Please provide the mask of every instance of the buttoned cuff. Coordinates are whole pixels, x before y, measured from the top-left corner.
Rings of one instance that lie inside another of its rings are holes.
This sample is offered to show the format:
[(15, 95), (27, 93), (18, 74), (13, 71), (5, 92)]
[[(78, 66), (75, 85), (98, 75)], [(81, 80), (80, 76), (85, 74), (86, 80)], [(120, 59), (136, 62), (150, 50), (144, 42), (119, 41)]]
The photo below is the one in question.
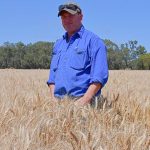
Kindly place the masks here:
[(105, 83), (104, 81), (99, 79), (94, 79), (94, 78), (90, 80), (90, 84), (95, 83), (100, 83), (102, 86), (103, 87)]
[(46, 82), (48, 86), (51, 84), (56, 84), (53, 82), (48, 81)]

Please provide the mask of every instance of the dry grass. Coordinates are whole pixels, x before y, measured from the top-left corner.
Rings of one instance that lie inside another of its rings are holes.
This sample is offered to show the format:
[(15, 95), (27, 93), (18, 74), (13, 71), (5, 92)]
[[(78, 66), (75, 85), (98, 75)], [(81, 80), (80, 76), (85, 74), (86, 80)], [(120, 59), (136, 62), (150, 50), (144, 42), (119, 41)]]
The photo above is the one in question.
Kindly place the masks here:
[(109, 81), (103, 90), (103, 95), (105, 102), (102, 108), (97, 110), (90, 107), (80, 107), (74, 106), (73, 102), (66, 100), (59, 103), (52, 103), (49, 97), (49, 90), (45, 84), (48, 77), (48, 70), (12, 70), (7, 69), (3, 70), (0, 70), (0, 142), (0, 150), (81, 150), (150, 150), (150, 71), (110, 71), (110, 76)]

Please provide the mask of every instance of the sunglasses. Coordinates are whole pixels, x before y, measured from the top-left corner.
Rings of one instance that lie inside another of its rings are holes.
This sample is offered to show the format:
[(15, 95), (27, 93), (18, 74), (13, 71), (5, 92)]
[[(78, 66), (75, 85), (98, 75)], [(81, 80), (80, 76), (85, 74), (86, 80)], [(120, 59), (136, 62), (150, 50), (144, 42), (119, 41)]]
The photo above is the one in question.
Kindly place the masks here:
[(74, 11), (76, 11), (80, 13), (81, 13), (81, 9), (75, 5), (71, 4), (67, 4), (69, 5), (60, 5), (59, 8), (59, 12), (60, 12), (64, 9), (66, 9), (64, 8), (70, 9)]

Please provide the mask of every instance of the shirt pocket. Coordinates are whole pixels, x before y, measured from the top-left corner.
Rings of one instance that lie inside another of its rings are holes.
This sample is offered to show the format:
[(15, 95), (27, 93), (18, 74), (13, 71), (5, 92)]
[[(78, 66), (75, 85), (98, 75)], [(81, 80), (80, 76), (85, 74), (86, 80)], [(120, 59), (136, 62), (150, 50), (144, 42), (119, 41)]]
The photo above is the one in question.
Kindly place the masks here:
[(52, 58), (51, 65), (53, 71), (55, 72), (58, 68), (60, 57), (60, 51), (58, 51), (55, 49), (54, 49), (52, 54)]
[(72, 53), (71, 52), (71, 56), (70, 59), (71, 57), (70, 62), (70, 67), (77, 70), (81, 70), (85, 68), (86, 64), (87, 54), (86, 55), (86, 50), (84, 49), (74, 49)]

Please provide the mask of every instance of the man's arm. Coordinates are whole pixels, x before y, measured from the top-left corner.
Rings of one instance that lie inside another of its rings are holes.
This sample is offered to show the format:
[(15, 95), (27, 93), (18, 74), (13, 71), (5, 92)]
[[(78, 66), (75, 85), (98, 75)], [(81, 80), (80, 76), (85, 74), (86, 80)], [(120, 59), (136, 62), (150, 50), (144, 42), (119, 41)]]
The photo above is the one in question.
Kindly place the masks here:
[(49, 84), (50, 94), (50, 96), (51, 100), (56, 101), (58, 99), (56, 98), (55, 98), (54, 94), (55, 84)]
[(50, 97), (53, 98), (54, 98), (54, 91), (55, 85), (53, 84), (49, 84), (50, 92)]
[(107, 51), (106, 47), (102, 41), (98, 39), (94, 41), (91, 49), (91, 66), (90, 77), (91, 77), (88, 89), (84, 95), (84, 96), (79, 99), (76, 103), (78, 104), (85, 105), (91, 102), (92, 98), (98, 93), (98, 91), (102, 89), (102, 88), (106, 83), (108, 79), (108, 72), (107, 55)]
[(78, 101), (77, 99), (76, 104), (83, 105), (89, 104), (90, 103), (92, 99), (99, 90), (100, 88), (101, 90), (102, 86), (100, 83), (92, 83), (89, 87), (87, 91), (86, 92), (83, 97), (81, 97)]

